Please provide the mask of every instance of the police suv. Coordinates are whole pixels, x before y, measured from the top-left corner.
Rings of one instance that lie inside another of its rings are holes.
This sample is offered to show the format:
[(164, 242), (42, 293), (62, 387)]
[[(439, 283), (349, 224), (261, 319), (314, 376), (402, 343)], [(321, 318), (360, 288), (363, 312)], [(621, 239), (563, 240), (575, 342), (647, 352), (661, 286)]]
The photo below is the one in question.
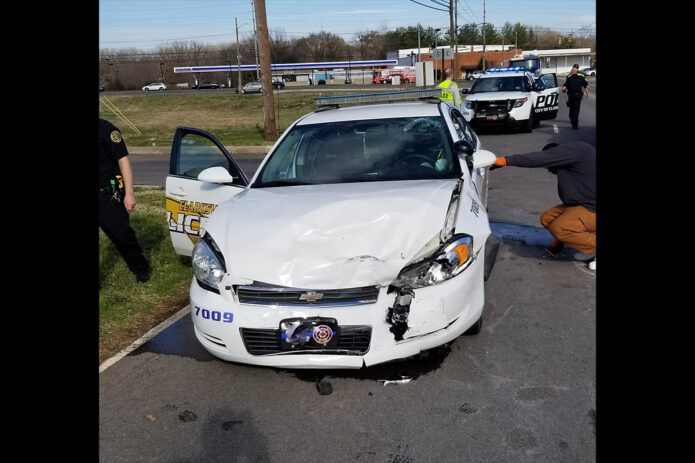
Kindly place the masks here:
[(522, 67), (513, 68), (491, 68), (477, 79), (470, 90), (462, 88), (461, 93), (467, 95), (462, 103), (462, 113), (467, 122), (474, 126), (485, 124), (503, 124), (507, 126), (520, 126), (526, 132), (531, 132), (541, 119), (556, 119), (559, 107), (558, 103), (560, 91), (555, 73), (544, 74), (536, 78)]

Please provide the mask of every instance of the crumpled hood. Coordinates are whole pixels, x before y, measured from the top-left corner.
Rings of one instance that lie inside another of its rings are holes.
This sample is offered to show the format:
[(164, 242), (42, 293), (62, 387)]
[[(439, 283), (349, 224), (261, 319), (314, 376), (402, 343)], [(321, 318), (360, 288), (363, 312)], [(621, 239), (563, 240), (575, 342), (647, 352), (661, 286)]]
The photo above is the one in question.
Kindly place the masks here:
[(529, 94), (524, 92), (516, 91), (508, 91), (506, 92), (485, 92), (470, 94), (465, 96), (465, 100), (470, 101), (478, 101), (482, 100), (486, 101), (515, 99), (519, 99), (530, 96)]
[(232, 200), (219, 205), (211, 215), (206, 228), (223, 252), (228, 272), (236, 283), (251, 280), (288, 287), (311, 289), (335, 289), (390, 284), (404, 266), (442, 229), (456, 179), (444, 179), (299, 186), (278, 188), (248, 189)]

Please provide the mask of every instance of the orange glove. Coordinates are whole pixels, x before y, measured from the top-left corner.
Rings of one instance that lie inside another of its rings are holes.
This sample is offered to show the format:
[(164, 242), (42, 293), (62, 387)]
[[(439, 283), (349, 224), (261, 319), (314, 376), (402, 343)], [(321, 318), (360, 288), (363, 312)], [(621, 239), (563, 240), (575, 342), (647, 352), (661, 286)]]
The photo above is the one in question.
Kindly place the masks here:
[(497, 157), (497, 158), (493, 166), (491, 166), (490, 170), (493, 170), (507, 165), (506, 158), (504, 157)]

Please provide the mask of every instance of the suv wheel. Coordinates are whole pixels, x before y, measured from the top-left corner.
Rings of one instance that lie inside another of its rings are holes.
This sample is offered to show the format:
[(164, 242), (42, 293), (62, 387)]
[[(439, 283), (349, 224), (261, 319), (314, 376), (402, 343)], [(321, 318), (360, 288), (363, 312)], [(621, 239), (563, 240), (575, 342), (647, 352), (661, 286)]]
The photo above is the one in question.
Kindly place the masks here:
[(534, 123), (533, 118), (533, 108), (531, 108), (531, 114), (528, 120), (524, 123), (523, 122), (522, 128), (525, 133), (531, 133), (533, 130)]

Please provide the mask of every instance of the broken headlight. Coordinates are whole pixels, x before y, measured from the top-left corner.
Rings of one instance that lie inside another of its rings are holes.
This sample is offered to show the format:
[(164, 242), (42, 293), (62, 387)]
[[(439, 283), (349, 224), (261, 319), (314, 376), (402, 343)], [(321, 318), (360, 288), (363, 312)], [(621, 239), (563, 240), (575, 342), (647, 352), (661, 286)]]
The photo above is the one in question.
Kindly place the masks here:
[(207, 233), (197, 241), (192, 254), (192, 264), (195, 277), (199, 285), (204, 288), (214, 292), (219, 293), (218, 285), (226, 272), (225, 263), (221, 253), (218, 247), (210, 235)]
[(392, 284), (393, 287), (415, 289), (438, 284), (459, 274), (471, 264), (473, 259), (473, 239), (470, 235), (458, 234), (441, 247), (433, 256), (406, 267), (402, 270)]

